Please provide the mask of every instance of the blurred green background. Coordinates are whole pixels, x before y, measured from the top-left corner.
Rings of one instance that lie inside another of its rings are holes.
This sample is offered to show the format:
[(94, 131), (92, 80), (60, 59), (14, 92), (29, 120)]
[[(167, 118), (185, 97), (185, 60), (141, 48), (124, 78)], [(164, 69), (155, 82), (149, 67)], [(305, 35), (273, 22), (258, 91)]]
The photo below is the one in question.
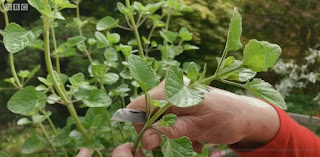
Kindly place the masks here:
[[(319, 65), (320, 51), (311, 53), (309, 49), (320, 50), (320, 0), (273, 0), (263, 1), (241, 0), (182, 0), (185, 4), (193, 8), (193, 12), (187, 13), (182, 16), (174, 17), (170, 28), (176, 31), (182, 26), (186, 27), (192, 32), (194, 36), (192, 44), (197, 45), (201, 49), (181, 54), (177, 59), (182, 62), (194, 61), (202, 66), (206, 62), (209, 68), (208, 73), (213, 73), (216, 66), (216, 62), (215, 57), (220, 56), (224, 48), (230, 18), (234, 7), (238, 7), (243, 18), (243, 35), (242, 42), (245, 44), (248, 40), (253, 38), (279, 44), (283, 50), (281, 57), (284, 63), (291, 62), (298, 67), (289, 75), (284, 75), (279, 71), (273, 70), (257, 75), (274, 85), (280, 90), (286, 90), (286, 100), (289, 107), (287, 111), (314, 116), (320, 114), (319, 100), (315, 99), (319, 94), (320, 84)], [(116, 9), (116, 3), (122, 0), (84, 0), (81, 4), (81, 14), (83, 19), (87, 19), (90, 23), (83, 28), (85, 36), (92, 36), (95, 29), (95, 23), (100, 19), (106, 16), (122, 19), (123, 17)], [(0, 129), (1, 135), (10, 135), (10, 130), (18, 130), (15, 133), (19, 134), (22, 128), (15, 126), (15, 121), (20, 117), (9, 112), (6, 107), (6, 103), (15, 90), (4, 90), (0, 89)], [(25, 50), (15, 56), (16, 70), (29, 69), (39, 64), (45, 67), (43, 52), (36, 50)], [(41, 27), (40, 16), (30, 5), (29, 10), (17, 12), (12, 11), (8, 13), (12, 23), (15, 22), (27, 28)], [(88, 60), (79, 56), (61, 60), (62, 68), (62, 72), (69, 74), (73, 74), (75, 70), (87, 73)], [(71, 16), (64, 21), (62, 21), (56, 30), (58, 42), (77, 34), (76, 30), (64, 26), (75, 16), (75, 10), (68, 10), (63, 13), (66, 17)], [(1, 41), (0, 46), (0, 88), (11, 88), (8, 83), (3, 82), (3, 79), (11, 76), (7, 60), (8, 56)], [(58, 109), (54, 108), (55, 112), (59, 112), (61, 114), (54, 114), (53, 120), (59, 126), (64, 126), (60, 122), (68, 115), (65, 108)], [(147, 24), (140, 28), (141, 34), (146, 35), (151, 26)], [(133, 35), (120, 30), (116, 30), (124, 38), (128, 38)], [(0, 29), (4, 29), (4, 19), (2, 14), (0, 14)], [(315, 133), (320, 134), (320, 127), (309, 126)], [(311, 65), (307, 57), (311, 55), (319, 55), (314, 57), (314, 61)], [(290, 79), (286, 86), (280, 83), (286, 78)], [(236, 91), (238, 89), (225, 86), (219, 86), (223, 88)], [(145, 4), (148, 2), (154, 2), (157, 0), (139, 0)], [(44, 76), (47, 71), (39, 71), (38, 76)], [(315, 74), (315, 81), (310, 81), (311, 73)], [(26, 3), (25, 0), (16, 0), (15, 3)], [(7, 137), (19, 141), (20, 137)], [(286, 71), (284, 65), (279, 65), (279, 68)], [(303, 86), (293, 86), (301, 81)], [(234, 52), (233, 55), (240, 57), (239, 52)], [(37, 80), (34, 79), (30, 82), (36, 84)], [(308, 65), (307, 68), (302, 70), (303, 65)], [(291, 78), (289, 77), (299, 77), (299, 79)], [(282, 89), (280, 88), (290, 88), (290, 90)], [(157, 55), (156, 51), (151, 55)]]

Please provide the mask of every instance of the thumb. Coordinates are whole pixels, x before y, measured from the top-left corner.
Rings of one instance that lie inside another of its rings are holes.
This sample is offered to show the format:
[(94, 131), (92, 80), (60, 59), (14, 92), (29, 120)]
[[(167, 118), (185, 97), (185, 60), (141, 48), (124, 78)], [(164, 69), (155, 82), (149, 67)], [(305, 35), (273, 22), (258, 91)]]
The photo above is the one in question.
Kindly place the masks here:
[(196, 140), (196, 136), (200, 134), (201, 133), (199, 128), (192, 118), (195, 118), (192, 116), (182, 116), (177, 118), (177, 123), (172, 126), (168, 128), (165, 128), (161, 126), (159, 121), (153, 124), (154, 127), (147, 130), (144, 134), (142, 139), (142, 143), (145, 149), (150, 150), (151, 150), (159, 146), (160, 146), (162, 140), (161, 139), (161, 134), (163, 133), (170, 138), (175, 139), (175, 138), (179, 138), (183, 136), (187, 136), (188, 137), (192, 140)]

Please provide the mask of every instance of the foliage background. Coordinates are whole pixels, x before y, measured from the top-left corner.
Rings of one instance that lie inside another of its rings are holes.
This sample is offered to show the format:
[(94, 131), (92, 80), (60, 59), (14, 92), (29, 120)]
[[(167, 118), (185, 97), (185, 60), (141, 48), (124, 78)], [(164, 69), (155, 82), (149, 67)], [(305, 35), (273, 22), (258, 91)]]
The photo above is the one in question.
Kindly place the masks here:
[[(308, 48), (320, 49), (320, 3), (316, 0), (275, 0), (263, 1), (241, 0), (184, 0), (184, 3), (192, 7), (194, 11), (179, 17), (174, 17), (170, 27), (175, 31), (182, 26), (187, 27), (194, 35), (192, 43), (200, 48), (200, 50), (185, 53), (177, 58), (180, 62), (193, 61), (201, 65), (208, 62), (209, 72), (213, 73), (216, 64), (215, 57), (221, 55), (225, 44), (229, 20), (234, 7), (238, 7), (243, 18), (243, 38), (244, 44), (248, 39), (255, 38), (259, 40), (264, 40), (279, 44), (283, 50), (282, 59), (293, 59), (295, 63), (303, 65), (305, 62), (304, 58), (308, 53)], [(320, 110), (319, 103), (312, 100), (319, 93), (320, 85), (318, 81), (307, 85), (306, 88), (295, 89), (286, 97), (286, 101), (290, 103), (289, 111), (298, 113), (315, 115), (320, 114)], [(89, 32), (94, 32), (97, 20), (107, 15), (120, 19), (124, 17), (116, 11), (116, 4), (119, 0), (84, 0), (81, 4), (81, 13), (84, 18), (89, 20), (89, 24), (83, 28), (85, 34), (89, 34)], [(0, 90), (0, 128), (1, 134), (0, 143), (3, 143), (9, 139), (4, 139), (2, 135), (8, 135), (8, 132), (18, 134), (23, 129), (15, 126), (15, 120), (19, 117), (9, 112), (6, 107), (6, 103), (15, 90)], [(30, 51), (26, 50), (16, 56), (16, 69), (30, 69), (39, 64), (45, 67), (44, 56), (40, 51)], [(25, 27), (41, 27), (38, 13), (30, 6), (28, 12), (9, 12), (9, 16), (11, 20)], [(75, 70), (80, 68), (80, 71), (86, 74), (87, 70), (88, 60), (80, 56), (62, 60), (62, 72), (69, 74), (74, 74)], [(10, 86), (2, 81), (5, 78), (10, 77), (9, 67), (7, 60), (7, 54), (2, 43), (0, 43), (0, 86), (5, 87)], [(76, 30), (64, 26), (73, 19), (68, 18), (56, 29), (58, 42), (74, 35), (77, 34)], [(283, 77), (272, 70), (258, 75), (275, 86)], [(52, 117), (57, 126), (63, 126), (63, 119), (68, 115), (65, 108), (60, 108), (58, 116)], [(134, 35), (124, 32), (118, 31), (124, 39)], [(0, 29), (4, 29), (4, 21), (2, 13), (0, 16)], [(318, 65), (315, 64), (308, 69), (319, 73)], [(146, 35), (145, 28), (149, 28), (152, 26), (147, 24), (140, 29), (141, 33)], [(67, 10), (64, 14), (75, 15), (75, 10)], [(37, 75), (42, 76), (47, 72), (41, 70)], [(156, 0), (142, 0), (143, 3), (153, 2)], [(25, 0), (16, 0), (15, 3), (25, 3)], [(312, 128), (315, 132), (320, 133), (320, 128)], [(33, 79), (30, 83), (36, 83), (37, 79)], [(79, 109), (80, 115), (85, 112)], [(220, 88), (230, 89), (228, 86)], [(19, 141), (20, 136), (14, 139)], [(233, 52), (236, 57), (238, 52)], [(151, 55), (157, 56), (157, 52)], [(315, 61), (319, 64), (319, 60)]]

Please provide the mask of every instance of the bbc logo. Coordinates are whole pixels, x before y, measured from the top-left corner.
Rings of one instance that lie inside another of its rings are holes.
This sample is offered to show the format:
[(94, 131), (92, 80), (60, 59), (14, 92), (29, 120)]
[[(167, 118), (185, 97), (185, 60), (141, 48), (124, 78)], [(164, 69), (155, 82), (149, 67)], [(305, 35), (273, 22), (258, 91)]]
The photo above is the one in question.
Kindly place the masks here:
[(8, 3), (10, 4), (5, 4), (6, 10), (9, 11), (28, 11), (28, 3)]

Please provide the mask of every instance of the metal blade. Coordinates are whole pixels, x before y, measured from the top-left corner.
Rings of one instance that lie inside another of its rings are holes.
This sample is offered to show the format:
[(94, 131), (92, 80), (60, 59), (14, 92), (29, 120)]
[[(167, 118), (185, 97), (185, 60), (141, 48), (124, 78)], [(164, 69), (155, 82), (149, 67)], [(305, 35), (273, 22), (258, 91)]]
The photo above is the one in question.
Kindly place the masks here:
[(144, 124), (146, 121), (146, 113), (144, 112), (132, 109), (128, 109), (124, 108), (116, 111), (112, 118), (112, 120), (116, 121), (125, 122), (130, 122), (140, 124)]

